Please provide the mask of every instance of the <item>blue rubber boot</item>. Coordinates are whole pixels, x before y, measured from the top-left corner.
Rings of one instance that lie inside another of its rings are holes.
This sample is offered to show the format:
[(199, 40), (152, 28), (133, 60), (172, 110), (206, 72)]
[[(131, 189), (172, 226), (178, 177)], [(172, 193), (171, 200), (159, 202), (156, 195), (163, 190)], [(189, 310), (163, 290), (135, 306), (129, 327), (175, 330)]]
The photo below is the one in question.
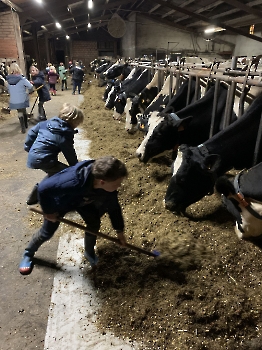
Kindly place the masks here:
[(31, 240), (26, 248), (21, 261), (19, 265), (19, 272), (24, 275), (27, 275), (31, 273), (33, 268), (33, 258), (35, 253), (38, 249), (46, 240), (47, 239), (42, 238), (41, 234), (41, 230), (39, 230), (33, 235)]

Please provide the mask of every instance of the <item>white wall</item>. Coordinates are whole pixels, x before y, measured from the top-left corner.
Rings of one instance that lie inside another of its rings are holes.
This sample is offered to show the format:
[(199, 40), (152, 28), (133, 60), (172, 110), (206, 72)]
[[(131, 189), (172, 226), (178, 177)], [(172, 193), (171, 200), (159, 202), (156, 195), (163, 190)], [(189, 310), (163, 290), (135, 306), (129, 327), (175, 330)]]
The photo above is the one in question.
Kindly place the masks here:
[(126, 57), (129, 56), (133, 58), (146, 54), (151, 54), (155, 56), (158, 52), (165, 52), (165, 53), (186, 51), (189, 54), (212, 53), (215, 55), (221, 52), (233, 52), (235, 42), (235, 36), (223, 35), (223, 42), (219, 44), (213, 41), (205, 41), (204, 38), (192, 33), (192, 34), (160, 23), (144, 17), (139, 14), (132, 14), (126, 22), (127, 28), (126, 32), (122, 40), (122, 55)]
[[(256, 56), (262, 54), (262, 42), (259, 42), (255, 40), (253, 40), (243, 36), (237, 36), (236, 41), (236, 46), (234, 52), (234, 56), (248, 56), (248, 57), (252, 56)], [(261, 37), (261, 32), (255, 32), (254, 35)]]
[[(262, 54), (262, 43), (259, 42), (240, 35), (230, 35), (225, 31), (220, 34), (216, 34), (215, 39), (217, 38), (219, 42), (214, 40), (206, 42), (203, 37), (196, 34), (191, 34), (154, 21), (139, 14), (132, 14), (126, 21), (127, 30), (122, 40), (122, 55), (125, 57), (130, 57), (132, 58), (140, 56), (144, 54), (151, 54), (155, 56), (158, 52), (165, 52), (165, 53), (186, 51), (190, 55), (211, 55), (215, 57), (220, 54), (232, 52), (232, 56), (252, 56)], [(256, 36), (262, 37), (261, 32), (255, 32)]]
[(122, 48), (122, 56), (128, 58), (128, 57), (133, 58), (137, 57), (136, 56), (136, 15), (135, 13), (131, 15), (130, 14), (128, 21), (125, 21), (126, 25), (126, 31), (124, 37), (123, 37), (121, 42)]

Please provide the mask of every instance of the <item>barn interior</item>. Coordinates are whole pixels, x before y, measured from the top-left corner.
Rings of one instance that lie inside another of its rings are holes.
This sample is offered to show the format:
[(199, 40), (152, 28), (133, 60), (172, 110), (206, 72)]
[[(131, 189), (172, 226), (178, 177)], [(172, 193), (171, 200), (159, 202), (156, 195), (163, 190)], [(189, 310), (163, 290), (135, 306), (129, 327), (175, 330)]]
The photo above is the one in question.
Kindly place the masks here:
[[(126, 237), (131, 244), (151, 253), (156, 250), (161, 254), (157, 257), (120, 247), (109, 241), (98, 240), (97, 249), (99, 263), (95, 274), (91, 274), (83, 255), (83, 248), (76, 245), (68, 252), (74, 237), (82, 244), (82, 232), (61, 224), (58, 235), (37, 253), (34, 269), (30, 276), (20, 276), (17, 267), (23, 247), (41, 223), (42, 216), (29, 211), (24, 199), (36, 176), (32, 170), (25, 168), (24, 135), (18, 134), (16, 114), (8, 109), (9, 97), (5, 86), (0, 86), (0, 109), (1, 174), (0, 179), (4, 206), (1, 229), (3, 248), (2, 270), (4, 282), (1, 286), (3, 312), (0, 319), (1, 350), (41, 348), (46, 350), (75, 349), (179, 350), (234, 349), (255, 350), (262, 349), (262, 321), (261, 241), (240, 240), (235, 233), (235, 220), (223, 205), (220, 196), (215, 189), (180, 213), (164, 208), (164, 199), (171, 176), (173, 150), (144, 162), (136, 156), (138, 147), (144, 140), (145, 134), (142, 123), (131, 127), (125, 113), (115, 114), (116, 108), (106, 108), (108, 94), (122, 79), (121, 75), (110, 75), (108, 70), (100, 70), (104, 63), (108, 68), (128, 66), (131, 71), (146, 71), (149, 85), (157, 74), (155, 85), (159, 94), (168, 80), (163, 110), (183, 87), (187, 86), (181, 99), (184, 108), (194, 106), (213, 89), (212, 103), (202, 109), (201, 115), (209, 111), (208, 140), (231, 125), (233, 117), (240, 120), (262, 91), (262, 61), (262, 0), (194, 0), (87, 0), (83, 1), (63, 0), (2, 0), (0, 4), (1, 24), (0, 62), (7, 68), (12, 62), (18, 62), (27, 77), (29, 65), (34, 64), (44, 71), (49, 61), (55, 64), (81, 61), (85, 74), (81, 94), (72, 96), (71, 76), (68, 74), (68, 90), (61, 91), (59, 82), (57, 95), (47, 104), (48, 120), (56, 113), (59, 104), (70, 101), (80, 105), (86, 116), (78, 134), (83, 138), (77, 151), (88, 150), (88, 156), (94, 158), (112, 153), (126, 163), (129, 174), (119, 192), (126, 225)], [(250, 167), (261, 161), (262, 155), (260, 151), (262, 123), (256, 117), (257, 130), (252, 140), (244, 138), (233, 148), (243, 150), (244, 145), (252, 141), (255, 145), (250, 158)], [(224, 91), (222, 120), (215, 126), (220, 93)], [(107, 215), (102, 222), (101, 231), (115, 236)], [(66, 263), (57, 258), (57, 247), (62, 237), (66, 239), (59, 253), (66, 255)], [(62, 292), (67, 290), (72, 282), (69, 293), (76, 303), (62, 301)], [(166, 112), (170, 121), (178, 111), (172, 105)], [(70, 213), (67, 218), (75, 222), (84, 224), (76, 214)], [(55, 283), (58, 287), (56, 298), (50, 296)], [(233, 176), (241, 170), (233, 167), (227, 174)], [(62, 275), (65, 282), (53, 280), (57, 273)], [(61, 308), (60, 320), (55, 318), (55, 310)], [(99, 336), (88, 326), (96, 324)], [(139, 95), (131, 91), (128, 102)], [(35, 101), (36, 93), (30, 97), (30, 108)], [(79, 278), (83, 282), (81, 286), (76, 285)], [(189, 118), (199, 114), (197, 109)], [(74, 313), (78, 314), (78, 322), (73, 317)], [(87, 148), (85, 141), (92, 142)], [(75, 294), (78, 288), (81, 296)]]

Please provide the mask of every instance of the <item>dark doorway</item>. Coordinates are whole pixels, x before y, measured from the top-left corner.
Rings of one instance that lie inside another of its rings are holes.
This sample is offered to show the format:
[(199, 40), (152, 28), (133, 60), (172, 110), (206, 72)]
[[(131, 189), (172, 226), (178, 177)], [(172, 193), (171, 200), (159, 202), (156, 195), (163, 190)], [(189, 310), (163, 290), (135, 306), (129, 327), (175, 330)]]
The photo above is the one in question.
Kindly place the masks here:
[(56, 50), (56, 62), (58, 66), (60, 62), (63, 62), (65, 65), (65, 55), (64, 50)]

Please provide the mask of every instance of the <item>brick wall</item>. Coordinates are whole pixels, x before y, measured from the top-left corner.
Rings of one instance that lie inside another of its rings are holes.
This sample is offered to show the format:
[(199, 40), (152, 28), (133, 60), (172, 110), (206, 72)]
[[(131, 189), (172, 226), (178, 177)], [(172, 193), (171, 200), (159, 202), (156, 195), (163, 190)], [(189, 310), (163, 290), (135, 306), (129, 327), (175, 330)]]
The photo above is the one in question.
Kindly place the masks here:
[(21, 36), (20, 27), (20, 23), (18, 14), (10, 9), (8, 11), (0, 13), (1, 28), (0, 35), (0, 60), (5, 62), (9, 65), (12, 61), (16, 61), (25, 74), (25, 67), (23, 47)]
[(0, 18), (1, 22), (0, 41), (1, 42), (0, 49), (0, 57), (5, 58), (11, 57), (14, 58), (18, 59), (18, 50), (16, 42), (16, 37), (14, 27), (14, 14), (10, 11), (5, 12), (1, 13)]
[(98, 57), (97, 42), (95, 41), (72, 41), (71, 54), (72, 55), (71, 59), (74, 60), (81, 60), (86, 67), (88, 67), (89, 63)]

